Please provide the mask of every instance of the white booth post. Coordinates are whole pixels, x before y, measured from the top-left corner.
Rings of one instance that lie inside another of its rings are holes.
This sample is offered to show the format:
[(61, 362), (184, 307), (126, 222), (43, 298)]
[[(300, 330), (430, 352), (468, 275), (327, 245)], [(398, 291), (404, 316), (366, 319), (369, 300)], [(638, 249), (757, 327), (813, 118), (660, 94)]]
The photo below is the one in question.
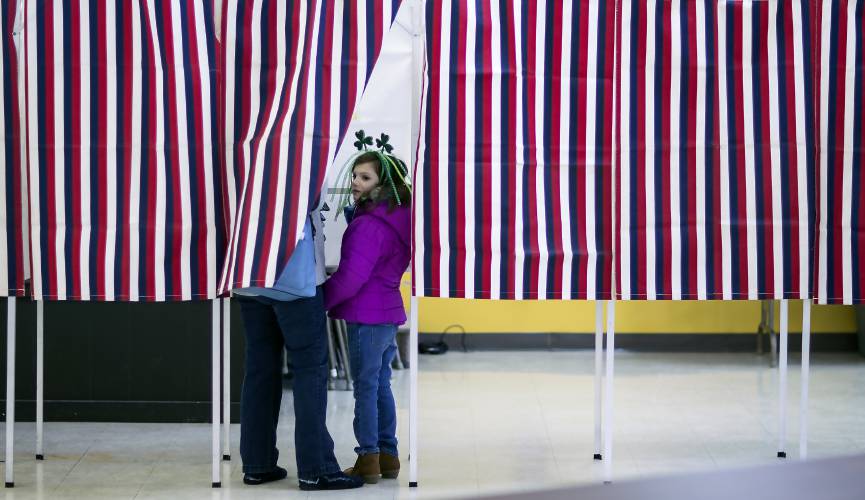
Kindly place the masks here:
[(779, 358), (779, 412), (778, 447), (777, 458), (786, 458), (787, 410), (786, 412), (787, 400), (787, 384), (788, 362), (788, 300), (782, 298), (780, 306), (780, 335)]
[[(410, 300), (409, 366), (410, 378), (409, 429), (409, 487), (418, 487), (418, 333), (418, 299), (413, 289)], [(410, 5), (412, 32), (412, 59), (411, 68), (412, 72), (411, 121), (411, 142), (412, 148), (410, 153), (411, 171), (414, 175), (417, 169), (417, 155), (419, 140), (419, 125), (421, 105), (422, 59), (424, 52), (423, 25), (423, 0), (413, 0)]]
[(418, 298), (412, 295), (410, 309), (409, 369), (410, 373), (409, 434), (409, 487), (418, 487), (418, 393), (417, 389), (418, 385)]
[[(597, 373), (600, 369), (599, 340), (597, 333), (599, 319), (596, 320), (596, 413), (602, 405), (599, 399), (603, 399), (603, 453), (601, 457), (604, 461), (603, 471), (604, 483), (612, 483), (613, 469), (612, 436), (613, 424), (614, 388), (615, 315), (616, 282), (617, 278), (615, 260), (617, 254), (615, 244), (616, 240), (614, 236), (612, 252), (613, 260), (611, 272), (611, 299), (607, 301), (607, 334), (606, 357), (606, 371), (604, 392), (602, 396), (599, 390), (600, 382)], [(616, 197), (612, 195), (610, 207), (612, 226), (611, 231), (613, 235), (617, 234), (616, 221)], [(614, 49), (613, 53), (614, 83), (618, 75), (618, 51)], [(615, 16), (614, 26), (619, 26), (619, 11), (618, 2), (614, 2)], [(613, 102), (617, 103), (619, 99), (618, 86), (613, 84)], [(617, 130), (618, 116), (615, 111), (612, 115), (612, 129)], [(616, 175), (612, 175), (612, 193), (617, 192)], [(613, 155), (612, 169), (614, 173), (617, 166), (617, 156)], [(600, 319), (600, 306), (596, 310), (596, 316)]]
[(594, 383), (594, 460), (602, 460), (602, 414), (602, 409), (603, 399), (602, 394), (603, 372), (603, 308), (604, 302), (597, 299), (595, 314), (595, 353), (594, 364), (595, 368)]
[(801, 383), (799, 431), (799, 458), (803, 460), (807, 459), (808, 406), (809, 390), (810, 362), (811, 306), (811, 300), (806, 298), (803, 303), (802, 337), (801, 356)]
[(231, 389), (230, 384), (230, 355), (231, 351), (230, 346), (230, 298), (224, 298), (220, 300), (222, 304), (222, 346), (223, 352), (222, 363), (223, 377), (222, 381), (223, 387), (223, 407), (222, 416), (223, 420), (222, 449), (222, 459), (230, 462), (230, 444), (231, 404), (230, 393)]
[(5, 436), (6, 440), (5, 453), (5, 488), (14, 488), (14, 437), (15, 415), (15, 373), (16, 333), (16, 298), (10, 295), (7, 299), (7, 348), (6, 399), (6, 421)]
[(212, 451), (212, 487), (217, 488), (221, 487), (220, 473), (220, 455), (221, 451), (220, 440), (220, 399), (221, 395), (220, 386), (220, 343), (221, 339), (220, 324), (220, 299), (211, 300), (212, 310), (211, 320), (212, 340)]
[(36, 302), (37, 319), (36, 340), (36, 439), (37, 439), (35, 456), (36, 460), (44, 460), (43, 439), (44, 405), (44, 302), (40, 300)]
[(603, 426), (604, 444), (603, 448), (604, 470), (604, 482), (609, 484), (612, 480), (612, 461), (613, 457), (612, 448), (612, 425), (614, 393), (614, 360), (615, 338), (615, 301), (610, 299), (607, 303), (607, 334), (606, 357), (606, 371), (604, 408), (603, 417)]

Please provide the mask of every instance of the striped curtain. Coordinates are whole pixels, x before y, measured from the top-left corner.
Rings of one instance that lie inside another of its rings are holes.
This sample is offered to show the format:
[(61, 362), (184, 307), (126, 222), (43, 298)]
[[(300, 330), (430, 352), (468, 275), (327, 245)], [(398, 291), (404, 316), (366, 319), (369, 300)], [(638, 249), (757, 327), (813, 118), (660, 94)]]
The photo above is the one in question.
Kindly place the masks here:
[(612, 230), (613, 91), (615, 15), (614, 2), (587, 0), (492, 1), (447, 0), (426, 2), (426, 77), (417, 172), (415, 177), (413, 287), (417, 296), (499, 299), (605, 299), (610, 297)]
[(231, 231), (227, 260), (221, 279), (220, 291), (249, 286), (270, 287), (286, 263), (302, 233), (304, 219), (318, 198), (328, 165), (333, 159), (380, 52), (383, 39), (396, 14), (401, 0), (273, 0), (225, 0), (223, 10), (223, 42), (225, 163), (223, 184), (226, 207), (226, 225)]
[(619, 243), (617, 265), (618, 295), (624, 299), (770, 299), (810, 297), (813, 253), (814, 181), (816, 158), (812, 47), (813, 13), (809, 0), (757, 1), (744, 0), (622, 1), (621, 80), (621, 166), (617, 183)]
[(17, 0), (0, 0), (0, 83), (0, 141), (0, 214), (0, 297), (24, 295), (25, 281), (29, 276), (29, 258), (28, 254), (26, 173), (24, 169), (22, 144), (23, 116), (22, 110), (23, 96), (18, 85), (22, 82), (15, 39), (20, 40), (20, 34), (13, 35), (15, 27)]
[(192, 0), (26, 0), (26, 67), (31, 223), (33, 243), (33, 292), (36, 299), (67, 300), (188, 300), (214, 298), (225, 240), (216, 218), (222, 212), (217, 169), (217, 50), (211, 2)]
[(815, 296), (819, 303), (840, 303), (849, 304), (865, 302), (865, 174), (865, 102), (862, 95), (865, 90), (865, 0), (824, 0), (821, 4), (819, 26), (820, 36), (815, 45), (819, 55), (818, 87), (819, 91), (819, 202), (817, 274)]

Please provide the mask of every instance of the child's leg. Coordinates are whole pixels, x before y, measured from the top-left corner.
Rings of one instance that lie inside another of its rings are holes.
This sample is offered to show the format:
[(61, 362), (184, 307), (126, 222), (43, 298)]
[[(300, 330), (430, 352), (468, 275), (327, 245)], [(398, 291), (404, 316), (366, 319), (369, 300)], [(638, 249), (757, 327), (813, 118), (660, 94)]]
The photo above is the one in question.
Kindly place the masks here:
[(380, 372), (382, 367), (382, 355), (384, 350), (388, 345), (382, 331), (382, 325), (375, 325), (353, 324), (349, 323), (348, 328), (351, 371), (354, 381), (355, 415), (353, 424), (358, 446), (355, 450), (359, 455), (374, 453), (379, 453), (378, 440), (378, 397)]
[(378, 412), (378, 445), (381, 451), (398, 457), (396, 431), (396, 408), (391, 386), (391, 364), (397, 348), (395, 342), (396, 326), (388, 335), (390, 339), (390, 344), (384, 351), (382, 357), (382, 366), (380, 371), (377, 402)]

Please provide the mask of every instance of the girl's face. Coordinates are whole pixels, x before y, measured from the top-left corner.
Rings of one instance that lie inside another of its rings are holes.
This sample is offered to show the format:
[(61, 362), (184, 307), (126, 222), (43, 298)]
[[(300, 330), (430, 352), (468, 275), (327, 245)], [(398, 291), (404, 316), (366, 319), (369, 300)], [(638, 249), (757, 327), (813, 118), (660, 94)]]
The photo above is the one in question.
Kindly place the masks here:
[(360, 199), (369, 195), (371, 191), (379, 185), (379, 176), (376, 171), (375, 164), (371, 162), (356, 164), (352, 172), (351, 193), (355, 203)]

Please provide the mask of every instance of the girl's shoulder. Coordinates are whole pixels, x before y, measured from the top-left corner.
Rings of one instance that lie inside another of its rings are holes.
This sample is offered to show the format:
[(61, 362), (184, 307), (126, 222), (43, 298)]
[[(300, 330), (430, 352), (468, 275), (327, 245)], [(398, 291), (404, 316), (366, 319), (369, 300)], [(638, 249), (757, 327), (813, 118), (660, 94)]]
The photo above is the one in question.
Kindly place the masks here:
[(358, 233), (373, 233), (369, 236), (382, 235), (381, 237), (387, 233), (393, 232), (396, 238), (400, 240), (406, 239), (405, 234), (410, 233), (410, 210), (404, 206), (391, 209), (385, 204), (383, 204), (356, 213), (347, 231), (353, 234)]
[(348, 226), (346, 232), (346, 236), (354, 238), (362, 235), (371, 237), (379, 233), (384, 230), (386, 226), (385, 222), (378, 218), (367, 213), (356, 214)]

